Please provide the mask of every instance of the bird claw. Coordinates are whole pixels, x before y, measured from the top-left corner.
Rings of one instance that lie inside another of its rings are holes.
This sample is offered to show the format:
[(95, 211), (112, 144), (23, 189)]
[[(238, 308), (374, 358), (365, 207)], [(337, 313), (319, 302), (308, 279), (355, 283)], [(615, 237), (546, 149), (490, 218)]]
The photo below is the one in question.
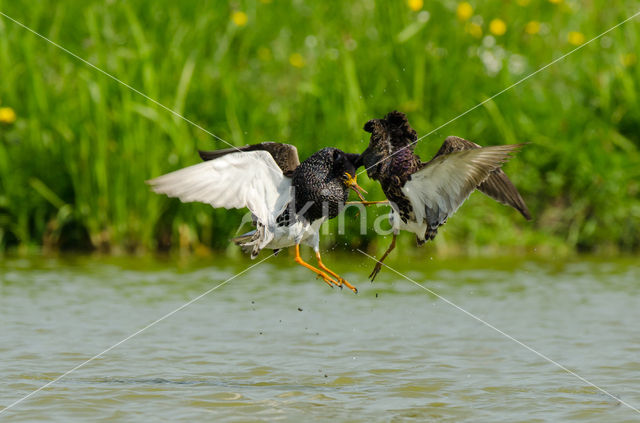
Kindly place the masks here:
[(317, 273), (317, 278), (320, 278), (332, 288), (335, 286), (339, 287), (341, 290), (346, 286), (356, 294), (359, 292), (356, 287), (352, 285), (342, 277), (338, 276), (334, 279), (324, 272), (319, 272), (321, 273)]
[(356, 294), (358, 293), (358, 291), (356, 287), (352, 285), (342, 277), (338, 277), (338, 281), (340, 282), (340, 286), (341, 290), (344, 286), (346, 286)]
[(332, 288), (335, 286), (342, 288), (341, 283), (328, 276), (327, 274), (322, 273), (318, 273), (316, 278), (320, 278)]
[[(328, 280), (325, 279), (326, 284), (327, 283), (333, 288), (334, 285), (340, 288), (341, 290), (346, 286), (356, 294), (358, 293), (358, 289), (343, 278), (339, 276), (336, 277), (337, 281), (332, 278), (328, 277)], [(320, 275), (318, 275), (318, 277), (323, 277)]]
[(369, 274), (369, 279), (373, 282), (375, 278), (380, 271), (382, 267), (381, 263), (377, 263), (374, 268), (370, 275)]
[(342, 289), (345, 286), (357, 294), (358, 290), (346, 280), (330, 269), (325, 266), (322, 262), (321, 257), (319, 252), (317, 252), (316, 255), (320, 269), (322, 269), (324, 275), (328, 274), (334, 277), (335, 279), (331, 279), (334, 284)]

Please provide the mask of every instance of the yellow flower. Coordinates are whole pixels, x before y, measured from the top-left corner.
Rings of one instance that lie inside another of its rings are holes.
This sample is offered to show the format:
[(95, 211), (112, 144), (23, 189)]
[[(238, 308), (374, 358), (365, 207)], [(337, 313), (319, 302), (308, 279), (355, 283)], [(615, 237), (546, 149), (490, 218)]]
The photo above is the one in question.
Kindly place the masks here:
[(558, 4), (562, 2), (562, 0), (549, 0), (550, 3)]
[(500, 36), (505, 34), (507, 29), (506, 23), (502, 20), (498, 18), (496, 18), (491, 21), (489, 25), (489, 31), (495, 35)]
[(407, 0), (407, 3), (410, 9), (414, 11), (418, 11), (422, 9), (424, 4), (423, 0)]
[(540, 30), (540, 23), (537, 21), (531, 21), (526, 24), (525, 28), (525, 32), (532, 35), (537, 34)]
[(241, 11), (234, 11), (231, 17), (233, 22), (236, 26), (241, 27), (247, 24), (248, 20), (248, 18), (247, 14)]
[(475, 23), (469, 23), (466, 27), (466, 31), (471, 35), (476, 38), (481, 38), (483, 33), (482, 27), (479, 25)]
[(301, 54), (297, 53), (294, 53), (290, 55), (289, 60), (290, 64), (295, 67), (300, 68), (301, 68), (305, 66), (305, 62), (304, 58)]
[(584, 35), (580, 32), (576, 31), (570, 31), (568, 35), (568, 40), (570, 44), (575, 45), (580, 45), (584, 43), (585, 39)]
[(473, 14), (473, 8), (470, 3), (466, 2), (461, 2), (458, 6), (456, 11), (458, 19), (465, 21), (469, 19)]
[(13, 124), (16, 120), (16, 114), (14, 110), (12, 108), (8, 107), (0, 107), (0, 123), (9, 124)]

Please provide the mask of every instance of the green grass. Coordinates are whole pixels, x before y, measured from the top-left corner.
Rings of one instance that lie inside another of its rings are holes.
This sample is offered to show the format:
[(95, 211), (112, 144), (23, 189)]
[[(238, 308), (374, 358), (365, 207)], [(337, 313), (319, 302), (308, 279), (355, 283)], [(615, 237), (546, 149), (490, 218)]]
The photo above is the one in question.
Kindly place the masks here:
[[(587, 41), (636, 12), (631, 1), (551, 2), (545, 1), (473, 2), (474, 16), (466, 22), (456, 18), (456, 1), (427, 2), (420, 13), (403, 1), (309, 2), (296, 1), (178, 2), (157, 1), (113, 2), (71, 0), (57, 3), (0, 0), (0, 10), (235, 145), (271, 140), (296, 144), (303, 158), (327, 144), (357, 153), (369, 143), (362, 124), (395, 108), (406, 112), (420, 136), (429, 132), (575, 47), (568, 41), (570, 31), (581, 32)], [(14, 124), (0, 124), (0, 249), (96, 249), (132, 252), (171, 248), (201, 252), (226, 248), (242, 213), (177, 202), (151, 193), (144, 180), (198, 161), (196, 149), (223, 148), (224, 144), (0, 16), (0, 107), (12, 107), (18, 116)], [(535, 215), (535, 222), (527, 223), (513, 211), (476, 194), (452, 217), (431, 248), (439, 252), (492, 253), (514, 248), (522, 252), (637, 251), (640, 246), (640, 68), (636, 51), (640, 36), (640, 23), (637, 18), (422, 140), (416, 149), (426, 161), (447, 135), (455, 134), (482, 144), (531, 142), (506, 168)], [(358, 235), (355, 223), (349, 236), (325, 236), (325, 243), (373, 249), (389, 241)], [(502, 18), (507, 28), (505, 35), (486, 37), (491, 19)], [(383, 198), (378, 185), (361, 177), (373, 200)], [(238, 27), (231, 18), (233, 11), (245, 12), (249, 21)], [(524, 30), (529, 21), (541, 22), (541, 32), (530, 35)], [(469, 33), (469, 21), (481, 26), (484, 35), (478, 39)], [(408, 235), (401, 242), (413, 243)]]

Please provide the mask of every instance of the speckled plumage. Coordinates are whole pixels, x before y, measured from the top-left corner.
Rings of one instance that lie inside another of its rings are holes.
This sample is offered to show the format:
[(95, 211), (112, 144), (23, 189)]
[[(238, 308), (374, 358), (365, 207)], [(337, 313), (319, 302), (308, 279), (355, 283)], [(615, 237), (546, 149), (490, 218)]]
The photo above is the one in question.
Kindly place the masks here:
[(434, 238), (438, 230), (476, 188), (500, 202), (515, 208), (529, 220), (530, 215), (522, 198), (500, 167), (522, 145), (512, 145), (484, 147), (457, 137), (448, 137), (436, 155), (429, 162), (423, 163), (414, 152), (417, 136), (404, 114), (395, 111), (388, 114), (382, 119), (369, 120), (363, 129), (371, 134), (370, 144), (361, 156), (361, 162), (365, 167), (370, 178), (378, 180), (392, 207), (390, 219), (394, 234), (392, 242), (369, 277), (373, 280), (381, 268), (381, 263), (395, 247), (396, 236), (401, 229), (415, 233), (418, 245)]
[[(276, 252), (282, 248), (295, 246), (295, 262), (310, 270), (331, 286), (347, 287), (357, 294), (357, 288), (322, 263), (319, 245), (320, 227), (324, 220), (335, 217), (345, 205), (349, 189), (354, 189), (364, 201), (361, 190), (356, 181), (355, 163), (360, 155), (346, 153), (334, 148), (325, 148), (315, 153), (303, 162), (299, 162), (296, 148), (291, 145), (268, 142), (235, 148), (199, 153), (204, 162), (183, 168), (147, 181), (155, 192), (178, 198), (184, 202), (203, 202), (215, 207), (240, 209), (248, 207), (255, 229), (232, 240), (253, 258), (257, 257), (262, 249), (269, 248)], [(317, 268), (305, 262), (300, 255), (300, 244), (312, 246), (316, 254)]]
[[(310, 222), (323, 218), (331, 219), (337, 216), (344, 206), (348, 197), (349, 189), (344, 183), (342, 179), (346, 171), (355, 176), (355, 168), (354, 163), (360, 155), (345, 153), (338, 149), (330, 147), (324, 148), (313, 154), (301, 163), (298, 158), (296, 146), (288, 144), (269, 142), (247, 145), (243, 147), (212, 151), (198, 151), (203, 160), (212, 160), (237, 151), (254, 151), (263, 150), (269, 152), (285, 175), (291, 177), (295, 196), (291, 206)], [(277, 219), (279, 224), (287, 226), (292, 222), (289, 215), (291, 207), (287, 208)]]
[(419, 157), (414, 152), (415, 142), (417, 138), (416, 132), (409, 124), (405, 116), (398, 112), (391, 112), (384, 119), (372, 119), (365, 125), (364, 130), (371, 133), (370, 145), (361, 156), (362, 163), (366, 169), (369, 177), (379, 181), (387, 199), (397, 205), (401, 219), (405, 222), (416, 219), (413, 209), (407, 197), (400, 190), (409, 179), (411, 175), (421, 168), (422, 164)]
[(321, 218), (331, 219), (337, 216), (344, 206), (348, 198), (349, 190), (342, 180), (345, 172), (355, 175), (355, 167), (353, 162), (357, 156), (345, 153), (335, 148), (327, 147), (315, 153), (300, 164), (293, 173), (293, 186), (295, 190), (295, 210), (311, 222)]
[[(415, 213), (409, 200), (402, 190), (407, 181), (411, 180), (411, 175), (426, 167), (437, 158), (456, 152), (481, 148), (478, 144), (456, 137), (451, 136), (446, 139), (437, 153), (429, 162), (424, 163), (414, 152), (417, 136), (415, 130), (410, 125), (405, 115), (400, 112), (394, 111), (389, 113), (382, 119), (372, 119), (365, 125), (364, 130), (371, 133), (370, 145), (361, 156), (361, 160), (371, 178), (379, 181), (387, 198), (396, 205), (401, 219), (405, 223), (416, 220)], [(517, 190), (503, 171), (497, 167), (477, 188), (482, 192), (500, 202), (516, 209), (527, 219), (531, 219), (531, 215)], [(418, 235), (418, 244), (434, 238), (437, 233), (438, 226), (446, 222), (446, 220), (436, 225), (429, 225), (423, 239)]]

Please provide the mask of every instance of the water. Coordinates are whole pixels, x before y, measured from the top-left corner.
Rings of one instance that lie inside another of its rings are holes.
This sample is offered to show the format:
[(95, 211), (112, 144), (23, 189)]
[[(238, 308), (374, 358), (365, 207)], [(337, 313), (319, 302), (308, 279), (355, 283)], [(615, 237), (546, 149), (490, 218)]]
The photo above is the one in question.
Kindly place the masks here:
[[(337, 264), (338, 255), (325, 258), (361, 289), (357, 296), (346, 290), (330, 289), (284, 255), (267, 261), (122, 344), (0, 415), (8, 421), (201, 421), (234, 422), (257, 421), (329, 421), (333, 422), (468, 421), (515, 422), (577, 421), (640, 422), (639, 414), (385, 268), (374, 285), (364, 281), (372, 262), (354, 255)], [(65, 259), (5, 259), (0, 265), (0, 407), (12, 403), (245, 268), (251, 262), (180, 263), (74, 257)], [(535, 262), (526, 260), (494, 261), (429, 261), (422, 272), (396, 261), (399, 269), (447, 299), (567, 367), (631, 405), (640, 408), (640, 266), (632, 261)]]

